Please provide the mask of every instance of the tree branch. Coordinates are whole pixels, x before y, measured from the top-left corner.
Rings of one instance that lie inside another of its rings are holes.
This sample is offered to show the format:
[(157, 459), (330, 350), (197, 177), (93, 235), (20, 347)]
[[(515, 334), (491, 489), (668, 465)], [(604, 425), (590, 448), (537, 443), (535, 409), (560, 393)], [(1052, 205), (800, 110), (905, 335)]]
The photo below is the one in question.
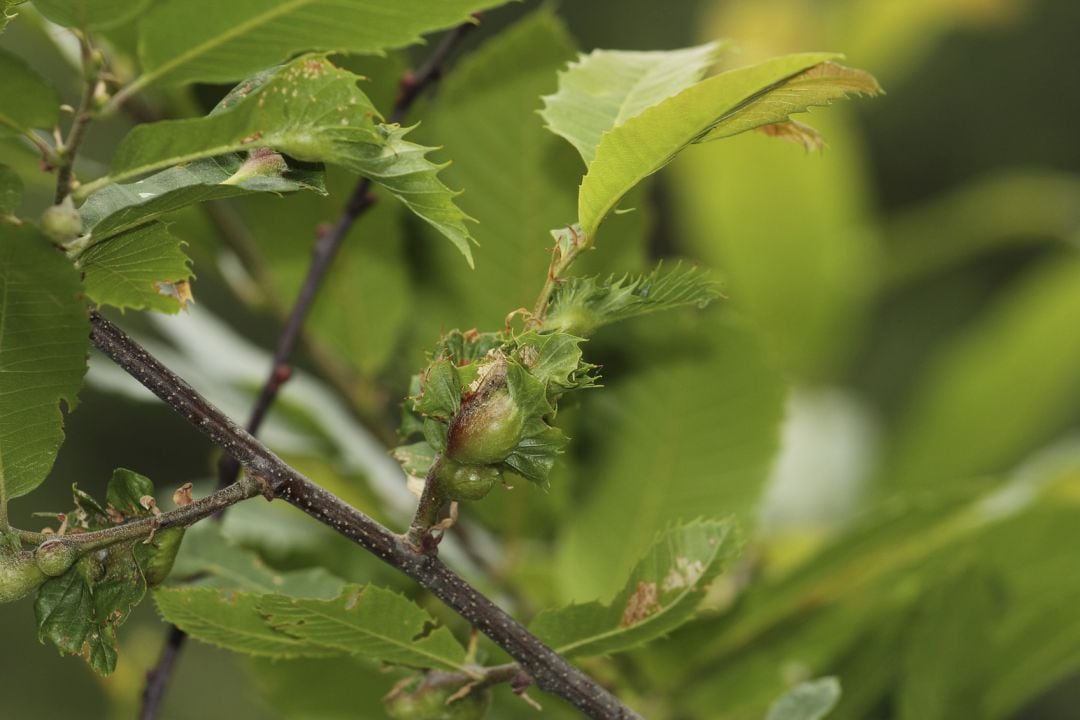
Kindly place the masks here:
[(619, 719), (640, 717), (611, 693), (536, 638), (508, 614), (444, 565), (436, 556), (416, 552), (401, 537), (300, 474), (227, 417), (118, 328), (95, 312), (91, 314), (91, 340), (102, 352), (231, 455), (250, 473), (266, 482), (267, 496), (283, 499), (363, 547), (389, 565), (404, 572), (501, 647), (520, 664), (540, 690), (562, 696), (591, 718)]
[[(300, 339), (303, 326), (332, 263), (353, 225), (375, 203), (371, 179), (365, 178), (358, 182), (340, 214), (329, 230), (319, 234), (312, 251), (312, 259), (306, 276), (277, 342), (268, 377), (261, 388), (246, 425), (248, 433), (256, 434), (284, 384), (291, 375), (290, 360)], [(396, 123), (402, 122), (420, 93), (440, 78), (444, 66), (452, 51), (474, 25), (466, 22), (445, 35), (427, 60), (415, 73), (409, 72), (403, 76), (390, 121)], [(142, 720), (152, 720), (156, 717), (175, 663), (186, 641), (186, 633), (173, 626), (158, 661), (148, 673), (140, 716)], [(226, 453), (218, 463), (218, 487), (223, 488), (233, 484), (239, 474), (240, 464), (232, 453)], [(125, 94), (123, 89), (114, 100), (118, 106)]]

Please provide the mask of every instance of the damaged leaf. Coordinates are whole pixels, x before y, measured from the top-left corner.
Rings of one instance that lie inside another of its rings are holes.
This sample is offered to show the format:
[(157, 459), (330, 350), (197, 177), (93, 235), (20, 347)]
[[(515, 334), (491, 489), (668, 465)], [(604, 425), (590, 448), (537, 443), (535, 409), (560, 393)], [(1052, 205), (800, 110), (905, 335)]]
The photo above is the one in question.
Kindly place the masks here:
[(702, 520), (674, 527), (660, 534), (652, 547), (636, 566), (623, 590), (610, 603), (590, 602), (541, 612), (530, 625), (531, 631), (561, 654), (580, 657), (621, 652), (641, 645), (667, 634), (692, 618), (709, 585), (737, 556), (741, 545), (734, 520), (729, 518), (720, 520)]

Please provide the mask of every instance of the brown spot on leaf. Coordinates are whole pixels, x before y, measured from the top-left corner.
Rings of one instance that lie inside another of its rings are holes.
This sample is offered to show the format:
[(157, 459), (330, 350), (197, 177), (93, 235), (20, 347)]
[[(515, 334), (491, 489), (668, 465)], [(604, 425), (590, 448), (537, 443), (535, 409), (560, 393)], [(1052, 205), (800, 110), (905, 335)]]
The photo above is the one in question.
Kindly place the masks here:
[(777, 138), (800, 145), (808, 151), (815, 151), (820, 150), (826, 145), (823, 136), (813, 127), (794, 120), (789, 120), (757, 127), (757, 131), (771, 137)]
[(642, 621), (659, 610), (658, 592), (656, 583), (652, 582), (639, 581), (637, 587), (628, 600), (624, 612), (621, 623), (621, 627), (629, 627)]
[(161, 295), (173, 298), (180, 304), (181, 308), (186, 308), (188, 303), (193, 303), (194, 299), (190, 287), (190, 283), (186, 280), (180, 280), (175, 282), (159, 281), (154, 283), (155, 290)]

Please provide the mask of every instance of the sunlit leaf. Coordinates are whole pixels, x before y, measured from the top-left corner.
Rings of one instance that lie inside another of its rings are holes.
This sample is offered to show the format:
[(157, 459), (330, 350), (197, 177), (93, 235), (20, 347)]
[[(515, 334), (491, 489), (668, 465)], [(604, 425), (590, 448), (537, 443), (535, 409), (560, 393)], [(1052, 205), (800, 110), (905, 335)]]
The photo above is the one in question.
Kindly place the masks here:
[(0, 525), (6, 520), (7, 501), (32, 491), (45, 479), (63, 439), (61, 402), (72, 409), (82, 382), (89, 342), (89, 328), (77, 270), (38, 232), (28, 225), (17, 227), (0, 222), (0, 342)]
[(582, 55), (559, 74), (558, 92), (543, 98), (544, 104), (541, 114), (548, 129), (570, 142), (579, 152), (587, 165), (591, 162), (602, 135), (648, 108), (694, 84), (717, 59), (722, 46), (718, 43), (708, 43), (700, 46), (668, 51), (639, 52), (598, 49)]
[(545, 319), (544, 328), (588, 336), (601, 326), (642, 315), (683, 306), (703, 307), (720, 296), (718, 284), (694, 266), (677, 265), (667, 270), (659, 266), (651, 273), (635, 277), (626, 276), (603, 279), (591, 277), (573, 277), (558, 285)]
[(532, 621), (530, 630), (562, 655), (583, 656), (616, 653), (644, 644), (673, 630), (692, 617), (709, 584), (737, 555), (739, 544), (734, 520), (697, 521), (675, 527), (661, 534), (649, 552), (638, 562), (623, 590), (609, 603), (594, 602), (543, 612)]
[(578, 207), (578, 221), (587, 238), (593, 239), (600, 224), (627, 192), (646, 177), (659, 170), (690, 144), (729, 136), (762, 126), (787, 120), (791, 114), (804, 111), (813, 105), (823, 105), (852, 93), (875, 93), (879, 91), (876, 81), (869, 74), (830, 62), (837, 55), (818, 53), (785, 56), (750, 67), (729, 71), (700, 82), (650, 108), (603, 136), (580, 188)]

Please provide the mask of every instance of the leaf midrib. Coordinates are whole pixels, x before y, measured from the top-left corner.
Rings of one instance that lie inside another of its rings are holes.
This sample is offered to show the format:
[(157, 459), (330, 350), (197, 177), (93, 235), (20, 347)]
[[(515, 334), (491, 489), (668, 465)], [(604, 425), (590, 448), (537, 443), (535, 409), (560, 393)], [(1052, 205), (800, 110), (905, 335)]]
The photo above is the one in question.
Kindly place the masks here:
[[(443, 667), (448, 667), (454, 670), (460, 671), (472, 676), (476, 673), (464, 665), (452, 662), (423, 648), (418, 644), (407, 644), (384, 635), (380, 635), (359, 625), (326, 613), (309, 604), (300, 605), (290, 599), (290, 604), (295, 608), (301, 609), (335, 624), (358, 631), (362, 634), (376, 638), (407, 651), (424, 656), (436, 662)], [(289, 626), (294, 624), (290, 623), (274, 627), (287, 633)], [(329, 645), (348, 651), (347, 649), (341, 646)], [(267, 613), (267, 617), (274, 617), (274, 613)], [(362, 602), (363, 590), (359, 601)]]

